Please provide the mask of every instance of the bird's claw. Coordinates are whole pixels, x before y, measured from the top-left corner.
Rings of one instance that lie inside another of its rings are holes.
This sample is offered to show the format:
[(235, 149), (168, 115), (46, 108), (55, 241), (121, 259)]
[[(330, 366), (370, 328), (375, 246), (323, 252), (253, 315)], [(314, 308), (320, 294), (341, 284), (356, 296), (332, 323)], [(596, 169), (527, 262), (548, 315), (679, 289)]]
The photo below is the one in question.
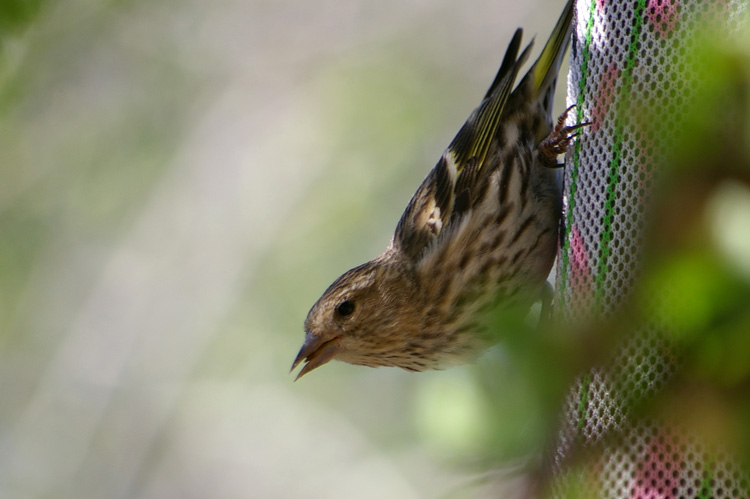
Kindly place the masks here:
[(569, 114), (577, 105), (572, 105), (566, 109), (562, 115), (558, 118), (556, 126), (550, 134), (540, 144), (538, 148), (541, 159), (544, 165), (553, 168), (563, 166), (557, 163), (557, 156), (566, 152), (572, 141), (581, 135), (581, 129), (591, 124), (587, 122), (569, 126), (564, 126)]

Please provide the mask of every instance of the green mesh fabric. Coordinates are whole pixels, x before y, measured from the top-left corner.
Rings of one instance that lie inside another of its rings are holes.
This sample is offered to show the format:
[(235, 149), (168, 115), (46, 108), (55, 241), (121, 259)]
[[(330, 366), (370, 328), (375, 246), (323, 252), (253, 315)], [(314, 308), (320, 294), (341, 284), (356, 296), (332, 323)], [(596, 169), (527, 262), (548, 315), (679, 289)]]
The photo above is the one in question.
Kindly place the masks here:
[[(659, 178), (664, 152), (674, 144), (681, 124), (680, 108), (692, 100), (691, 79), (700, 75), (689, 74), (698, 31), (709, 22), (729, 31), (745, 29), (747, 1), (635, 0), (624, 2), (605, 0), (578, 0), (568, 87), (568, 105), (577, 104), (575, 121), (591, 123), (565, 161), (563, 229), (557, 270), (556, 315), (571, 324), (595, 316), (605, 319), (614, 315), (627, 299), (641, 271), (643, 232), (652, 185)], [(548, 464), (556, 497), (700, 498), (750, 497), (748, 476), (728, 454), (707, 444), (700, 434), (665, 421), (635, 416), (629, 408), (637, 401), (657, 396), (681, 365), (681, 354), (670, 340), (668, 323), (649, 323), (617, 344), (611, 361), (580, 376), (565, 401), (560, 431)], [(639, 121), (632, 109), (661, 109), (671, 119), (656, 123)]]

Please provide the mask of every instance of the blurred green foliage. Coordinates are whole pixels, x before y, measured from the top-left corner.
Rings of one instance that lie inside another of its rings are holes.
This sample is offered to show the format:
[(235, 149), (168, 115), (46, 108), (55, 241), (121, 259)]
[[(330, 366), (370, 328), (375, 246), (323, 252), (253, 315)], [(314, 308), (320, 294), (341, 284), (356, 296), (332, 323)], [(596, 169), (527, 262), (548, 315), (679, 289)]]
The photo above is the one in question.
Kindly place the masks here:
[(0, 5), (0, 33), (4, 33), (15, 32), (24, 28), (34, 21), (37, 16), (47, 2), (43, 0), (4, 0)]

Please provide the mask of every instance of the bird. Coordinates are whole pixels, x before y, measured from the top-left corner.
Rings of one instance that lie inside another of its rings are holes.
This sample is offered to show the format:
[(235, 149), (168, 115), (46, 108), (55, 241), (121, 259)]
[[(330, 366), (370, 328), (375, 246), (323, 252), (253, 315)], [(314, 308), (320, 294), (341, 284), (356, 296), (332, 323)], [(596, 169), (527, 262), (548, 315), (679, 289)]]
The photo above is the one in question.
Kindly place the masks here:
[(497, 311), (521, 310), (525, 315), (542, 294), (556, 254), (563, 195), (556, 178), (557, 159), (580, 134), (582, 124), (565, 126), (570, 107), (554, 124), (552, 117), (553, 98), (561, 61), (569, 44), (575, 0), (568, 1), (536, 62), (514, 88), (514, 83), (533, 46), (533, 40), (520, 52), (523, 31), (519, 27), (513, 35), (496, 76), (482, 100), (413, 195), (401, 217), (389, 245), (381, 255), (344, 273), (328, 287), (310, 310), (304, 322), (305, 340), (290, 369), (304, 363), (296, 379), (334, 359), (352, 364), (373, 367), (390, 366), (416, 372), (444, 368), (469, 362), (498, 340), (489, 318)]

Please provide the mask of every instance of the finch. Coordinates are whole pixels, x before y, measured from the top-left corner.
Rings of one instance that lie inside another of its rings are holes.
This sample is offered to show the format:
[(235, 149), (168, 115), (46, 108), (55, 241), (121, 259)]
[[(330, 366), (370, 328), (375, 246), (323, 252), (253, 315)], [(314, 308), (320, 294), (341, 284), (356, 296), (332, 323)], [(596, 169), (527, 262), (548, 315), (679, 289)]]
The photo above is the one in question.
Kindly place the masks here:
[(558, 71), (570, 37), (574, 0), (569, 0), (540, 56), (514, 89), (517, 74), (529, 55), (533, 41), (519, 54), (523, 30), (517, 28), (496, 76), (479, 107), (475, 109), (408, 203), (387, 249), (375, 259), (349, 270), (333, 282), (309, 311), (305, 323), (305, 341), (293, 363), (292, 369), (305, 362), (296, 379), (333, 359), (364, 366), (395, 366), (411, 371), (423, 371), (468, 362), (491, 344), (496, 335), (488, 333), (488, 310), (524, 310), (524, 314), (540, 296), (556, 254), (558, 226), (561, 212), (561, 193), (555, 178), (556, 157), (565, 151), (582, 126), (564, 126), (564, 114), (553, 129), (552, 106)]

